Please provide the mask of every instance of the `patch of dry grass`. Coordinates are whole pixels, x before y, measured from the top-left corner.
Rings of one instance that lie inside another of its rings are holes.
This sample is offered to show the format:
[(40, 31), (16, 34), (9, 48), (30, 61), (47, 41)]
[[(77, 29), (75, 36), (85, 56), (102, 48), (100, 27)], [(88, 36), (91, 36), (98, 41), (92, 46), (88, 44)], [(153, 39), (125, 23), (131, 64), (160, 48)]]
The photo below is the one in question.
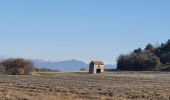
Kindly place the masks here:
[(63, 73), (47, 74), (43, 74), (28, 76), (11, 76), (3, 75), (5, 76), (0, 76), (0, 100), (169, 100), (170, 94), (170, 73), (166, 72), (162, 73), (163, 72), (157, 72), (156, 74), (153, 72), (109, 72), (111, 73), (95, 74), (95, 75), (84, 73)]
[(73, 95), (66, 96), (66, 95), (59, 93), (42, 92), (41, 93), (28, 91), (23, 89), (24, 90), (19, 90), (11, 89), (13, 90), (9, 89), (4, 90), (2, 91), (1, 89), (0, 95), (1, 99), (0, 100), (4, 100), (2, 99), (7, 100), (84, 100), (82, 99), (79, 97), (79, 98)]

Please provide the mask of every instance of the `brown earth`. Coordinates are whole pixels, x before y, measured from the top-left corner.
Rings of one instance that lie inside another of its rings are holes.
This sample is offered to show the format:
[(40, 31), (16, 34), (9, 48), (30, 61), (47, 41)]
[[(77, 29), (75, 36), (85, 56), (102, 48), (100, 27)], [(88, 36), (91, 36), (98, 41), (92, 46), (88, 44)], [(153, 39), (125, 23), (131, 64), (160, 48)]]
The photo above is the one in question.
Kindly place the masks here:
[(169, 100), (170, 98), (170, 72), (109, 72), (107, 73), (97, 74), (95, 75), (83, 73), (58, 73), (47, 75), (49, 74), (38, 75), (40, 74), (29, 76), (0, 76), (0, 100), (94, 100), (149, 100)]

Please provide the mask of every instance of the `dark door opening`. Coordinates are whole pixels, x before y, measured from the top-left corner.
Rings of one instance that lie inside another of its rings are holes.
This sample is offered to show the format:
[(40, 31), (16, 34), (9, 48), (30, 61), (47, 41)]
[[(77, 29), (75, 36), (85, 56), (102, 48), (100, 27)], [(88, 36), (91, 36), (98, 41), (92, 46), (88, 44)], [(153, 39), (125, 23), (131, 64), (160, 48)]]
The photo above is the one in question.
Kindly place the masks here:
[(96, 72), (97, 73), (101, 73), (101, 69), (97, 69)]

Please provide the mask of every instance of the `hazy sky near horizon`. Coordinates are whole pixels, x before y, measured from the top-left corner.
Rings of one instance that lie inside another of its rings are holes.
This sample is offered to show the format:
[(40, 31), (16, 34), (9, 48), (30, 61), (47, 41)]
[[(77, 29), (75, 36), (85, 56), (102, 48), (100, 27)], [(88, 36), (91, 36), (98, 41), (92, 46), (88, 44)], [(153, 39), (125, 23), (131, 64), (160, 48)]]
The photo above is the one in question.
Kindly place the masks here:
[(1, 0), (0, 3), (0, 57), (22, 57), (34, 59), (66, 60), (73, 59), (81, 60), (87, 62), (91, 60), (101, 60), (107, 63), (115, 63), (116, 59), (119, 55), (119, 54), (131, 52), (134, 49), (140, 47), (144, 48), (147, 43), (155, 44), (165, 42), (170, 38), (170, 0)]

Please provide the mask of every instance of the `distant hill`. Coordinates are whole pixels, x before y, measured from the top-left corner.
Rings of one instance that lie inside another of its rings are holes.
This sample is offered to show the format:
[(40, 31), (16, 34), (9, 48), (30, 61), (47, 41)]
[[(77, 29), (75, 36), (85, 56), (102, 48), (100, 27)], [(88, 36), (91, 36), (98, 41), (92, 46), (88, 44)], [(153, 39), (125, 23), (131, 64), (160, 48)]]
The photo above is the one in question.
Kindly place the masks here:
[[(51, 61), (46, 61), (39, 59), (35, 59), (37, 60), (32, 60), (36, 67), (41, 68), (47, 68), (55, 70), (66, 71), (66, 72), (71, 71), (79, 71), (81, 67), (85, 67), (88, 71), (89, 67), (89, 64), (86, 63), (82, 61), (75, 60), (61, 61), (57, 62)], [(108, 64), (104, 66), (106, 67), (104, 68), (109, 69), (113, 69), (117, 67), (114, 65)]]
[(56, 70), (65, 71), (79, 71), (81, 67), (84, 67), (88, 69), (88, 64), (85, 63), (81, 61), (73, 60), (64, 61), (54, 62), (50, 61), (38, 60), (33, 60), (34, 63), (36, 67), (41, 68), (47, 68)]

